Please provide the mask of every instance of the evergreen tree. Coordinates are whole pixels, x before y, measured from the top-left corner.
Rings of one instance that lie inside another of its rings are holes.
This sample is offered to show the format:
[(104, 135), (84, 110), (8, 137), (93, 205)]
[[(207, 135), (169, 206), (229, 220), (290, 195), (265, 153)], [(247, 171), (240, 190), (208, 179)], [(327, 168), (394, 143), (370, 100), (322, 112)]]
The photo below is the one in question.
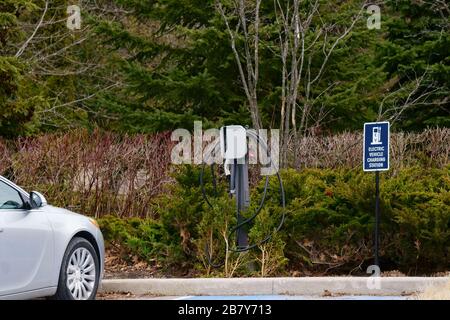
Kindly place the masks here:
[(39, 95), (34, 95), (27, 91), (30, 86), (26, 78), (27, 66), (26, 62), (18, 54), (18, 47), (11, 45), (24, 41), (24, 33), (20, 25), (20, 20), (25, 16), (32, 15), (38, 8), (36, 4), (29, 0), (4, 0), (0, 2), (0, 111), (0, 135), (5, 136), (11, 136), (24, 132), (32, 119), (36, 104), (44, 103)]
[[(400, 107), (403, 112), (398, 116), (398, 127), (409, 130), (419, 130), (429, 126), (450, 126), (450, 105), (449, 101), (450, 91), (450, 38), (449, 5), (444, 1), (435, 1), (431, 2), (402, 0), (389, 1), (386, 8), (387, 14), (385, 26), (388, 30), (385, 43), (384, 41), (378, 51), (378, 59), (389, 76), (387, 84), (388, 90), (393, 93), (386, 102), (387, 106)], [(395, 109), (394, 118), (400, 112)]]
[[(125, 132), (157, 132), (180, 127), (191, 128), (194, 120), (203, 120), (208, 127), (234, 123), (252, 126), (248, 102), (224, 20), (216, 8), (217, 0), (123, 0), (79, 1), (84, 22), (81, 30), (67, 30), (67, 6), (72, 3), (66, 0), (2, 0), (0, 4), (0, 136), (12, 136), (79, 127), (95, 128)], [(449, 7), (445, 1), (430, 2), (402, 0), (386, 0), (381, 4), (382, 21), (381, 30), (369, 30), (366, 25), (366, 15), (360, 19), (349, 34), (336, 46), (317, 82), (309, 90), (306, 85), (309, 70), (317, 74), (333, 41), (340, 36), (362, 4), (362, 0), (345, 0), (337, 3), (321, 0), (306, 35), (307, 52), (303, 79), (298, 88), (296, 123), (300, 127), (303, 107), (310, 107), (306, 120), (311, 131), (319, 134), (347, 130), (360, 130), (362, 122), (383, 119), (391, 120), (399, 129), (418, 130), (427, 126), (449, 126)], [(280, 26), (274, 3), (262, 1), (260, 11), (258, 105), (263, 127), (281, 127), (282, 87), (282, 61), (280, 57)], [(232, 1), (221, 0), (234, 31), (239, 23)], [(241, 61), (245, 65), (245, 39), (238, 31), (235, 41)], [(316, 1), (301, 1), (303, 15)], [(327, 34), (314, 40), (325, 25)], [(284, 1), (281, 5), (288, 5), (293, 1)], [(249, 10), (248, 19), (254, 19)]]

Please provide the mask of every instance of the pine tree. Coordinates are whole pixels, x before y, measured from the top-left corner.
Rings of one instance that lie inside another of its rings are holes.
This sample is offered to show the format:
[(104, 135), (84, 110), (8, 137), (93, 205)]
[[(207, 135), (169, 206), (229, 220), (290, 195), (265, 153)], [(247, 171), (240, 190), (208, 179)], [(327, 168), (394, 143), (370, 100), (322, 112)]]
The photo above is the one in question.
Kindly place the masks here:
[(5, 0), (0, 3), (0, 105), (0, 135), (7, 136), (11, 136), (24, 131), (24, 126), (29, 123), (32, 118), (35, 104), (39, 102), (39, 97), (34, 96), (30, 96), (25, 92), (26, 80), (25, 76), (27, 67), (26, 63), (16, 55), (16, 48), (10, 44), (17, 43), (24, 38), (23, 32), (19, 25), (19, 20), (23, 16), (31, 14), (39, 8), (30, 0)]
[(404, 111), (398, 119), (399, 127), (408, 130), (419, 130), (429, 126), (450, 126), (450, 104), (449, 100), (450, 92), (450, 37), (449, 6), (443, 1), (426, 2), (422, 1), (397, 0), (387, 2), (388, 15), (386, 20), (387, 38), (378, 52), (378, 59), (388, 74), (390, 86), (389, 90), (394, 93), (387, 103), (396, 106), (404, 106)]

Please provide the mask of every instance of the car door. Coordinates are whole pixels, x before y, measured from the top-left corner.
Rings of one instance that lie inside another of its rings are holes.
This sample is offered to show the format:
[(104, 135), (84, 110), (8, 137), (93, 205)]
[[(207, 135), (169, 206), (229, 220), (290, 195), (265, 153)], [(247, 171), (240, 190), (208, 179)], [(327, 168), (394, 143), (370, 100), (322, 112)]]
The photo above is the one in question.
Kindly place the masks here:
[(25, 201), (28, 199), (12, 185), (0, 179), (0, 296), (34, 290), (51, 286), (50, 280), (52, 275), (54, 262), (53, 259), (53, 233), (49, 222), (45, 213), (41, 208), (28, 210)]

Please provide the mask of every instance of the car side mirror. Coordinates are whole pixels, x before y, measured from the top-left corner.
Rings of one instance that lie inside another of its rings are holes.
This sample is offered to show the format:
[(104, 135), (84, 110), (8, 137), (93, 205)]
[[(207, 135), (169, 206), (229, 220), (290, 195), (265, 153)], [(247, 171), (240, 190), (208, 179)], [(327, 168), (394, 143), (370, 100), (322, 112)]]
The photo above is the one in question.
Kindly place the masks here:
[(34, 209), (42, 207), (48, 204), (44, 196), (40, 193), (36, 191), (32, 191), (30, 194), (30, 205), (32, 209)]

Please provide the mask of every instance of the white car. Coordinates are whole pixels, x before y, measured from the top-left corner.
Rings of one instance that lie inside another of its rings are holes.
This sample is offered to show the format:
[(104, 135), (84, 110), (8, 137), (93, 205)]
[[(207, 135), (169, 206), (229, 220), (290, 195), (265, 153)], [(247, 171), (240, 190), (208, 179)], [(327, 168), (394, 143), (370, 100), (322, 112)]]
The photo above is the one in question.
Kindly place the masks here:
[(57, 299), (82, 300), (94, 299), (103, 275), (104, 265), (104, 242), (102, 234), (95, 220), (66, 210), (48, 205), (44, 197), (38, 192), (28, 193), (4, 177), (0, 176), (0, 299), (28, 299), (40, 297), (52, 297)]

